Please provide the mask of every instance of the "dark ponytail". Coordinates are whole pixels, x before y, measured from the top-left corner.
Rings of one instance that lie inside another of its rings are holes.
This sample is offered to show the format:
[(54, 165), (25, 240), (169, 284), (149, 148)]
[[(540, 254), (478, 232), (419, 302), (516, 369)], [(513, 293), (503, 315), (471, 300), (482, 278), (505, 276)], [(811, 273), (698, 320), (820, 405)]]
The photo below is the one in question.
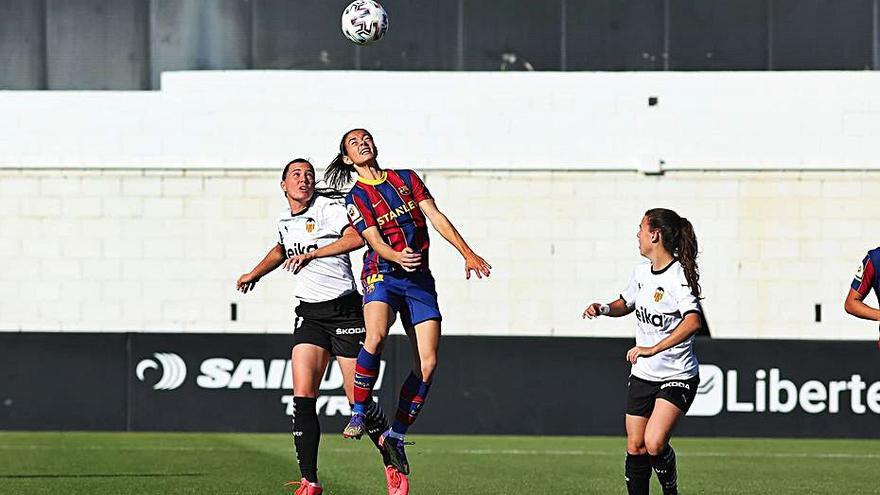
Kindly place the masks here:
[(699, 282), (699, 271), (696, 259), (698, 255), (698, 245), (696, 236), (691, 222), (686, 217), (680, 217), (680, 221), (678, 249), (678, 257), (685, 273), (686, 278), (694, 296), (699, 298), (701, 293), (701, 288)]
[(701, 294), (701, 288), (699, 282), (699, 271), (696, 259), (698, 255), (698, 245), (695, 233), (691, 222), (686, 218), (679, 216), (675, 211), (662, 208), (649, 209), (645, 214), (650, 228), (660, 230), (663, 247), (679, 260), (685, 273), (686, 279), (693, 295), (699, 298)]
[(320, 188), (316, 187), (315, 194), (319, 196), (323, 196), (332, 199), (341, 199), (345, 198), (345, 193), (331, 187), (322, 187)]
[(363, 131), (369, 133), (364, 129), (351, 129), (342, 136), (339, 146), (339, 152), (326, 169), (324, 175), (324, 181), (331, 188), (340, 191), (346, 188), (351, 181), (351, 174), (355, 172), (353, 164), (348, 164), (344, 162), (343, 157), (346, 156), (345, 141), (349, 134), (355, 131)]
[(340, 190), (346, 187), (351, 181), (351, 175), (354, 171), (353, 165), (346, 164), (343, 160), (343, 154), (339, 153), (328, 166), (324, 173), (324, 182), (334, 189)]

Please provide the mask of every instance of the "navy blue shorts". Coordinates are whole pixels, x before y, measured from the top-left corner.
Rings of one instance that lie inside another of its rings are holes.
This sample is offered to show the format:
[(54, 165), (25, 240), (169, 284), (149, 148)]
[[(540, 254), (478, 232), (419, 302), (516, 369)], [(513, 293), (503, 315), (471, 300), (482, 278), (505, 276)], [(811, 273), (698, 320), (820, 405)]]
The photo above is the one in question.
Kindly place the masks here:
[(362, 280), (364, 288), (364, 304), (374, 301), (386, 302), (392, 309), (400, 314), (402, 323), (406, 327), (415, 325), (431, 319), (441, 320), (434, 278), (429, 271), (409, 272), (395, 272), (371, 275)]

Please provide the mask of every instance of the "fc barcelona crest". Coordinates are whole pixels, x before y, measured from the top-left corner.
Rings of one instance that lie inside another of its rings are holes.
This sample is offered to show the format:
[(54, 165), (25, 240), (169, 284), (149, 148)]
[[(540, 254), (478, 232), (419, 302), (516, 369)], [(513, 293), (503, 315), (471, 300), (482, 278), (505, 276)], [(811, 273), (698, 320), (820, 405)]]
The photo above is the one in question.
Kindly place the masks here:
[(664, 289), (662, 287), (658, 287), (655, 291), (654, 295), (654, 299), (655, 303), (659, 303), (662, 299), (665, 293)]
[(308, 234), (309, 233), (313, 233), (316, 227), (316, 223), (314, 219), (310, 218), (306, 220), (305, 229)]
[(405, 196), (410, 195), (410, 190), (404, 185), (397, 188), (400, 195)]

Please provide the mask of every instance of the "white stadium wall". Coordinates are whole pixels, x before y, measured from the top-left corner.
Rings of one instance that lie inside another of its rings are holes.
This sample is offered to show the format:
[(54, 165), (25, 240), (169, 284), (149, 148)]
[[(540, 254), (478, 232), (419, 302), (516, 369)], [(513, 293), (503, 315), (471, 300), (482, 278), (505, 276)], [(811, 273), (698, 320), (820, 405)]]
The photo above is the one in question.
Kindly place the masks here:
[(880, 143), (875, 137), (880, 130), (880, 72), (854, 72), (526, 73), (262, 71), (206, 71), (162, 74), (162, 91), (124, 92), (0, 91), (0, 167), (233, 168), (266, 169), (294, 153), (329, 161), (345, 129), (367, 126), (376, 136), (385, 162), (421, 169), (476, 169), (523, 170), (570, 169), (627, 170), (686, 169), (876, 169)]
[[(465, 282), (459, 255), (435, 233), (432, 259), (448, 334), (628, 336), (634, 331), (629, 319), (584, 321), (579, 316), (587, 302), (615, 298), (638, 259), (635, 233), (642, 211), (655, 206), (673, 207), (693, 221), (703, 250), (700, 259), (707, 316), (714, 336), (740, 338), (873, 339), (878, 326), (846, 316), (841, 308), (848, 285), (865, 251), (879, 243), (880, 172), (876, 131), (880, 130), (880, 74), (862, 73), (531, 74), (263, 72), (165, 74), (161, 92), (0, 92), (0, 274), (0, 330), (256, 332), (289, 332), (292, 323), (291, 276), (280, 272), (269, 275), (253, 294), (241, 295), (232, 290), (236, 277), (254, 265), (275, 241), (274, 221), (284, 204), (278, 190), (279, 168), (289, 157), (305, 155), (320, 165), (330, 159), (344, 129), (362, 125), (374, 131), (385, 167), (415, 167), (469, 242), (496, 268), (490, 280)], [(230, 303), (237, 303), (237, 321), (230, 321)], [(816, 305), (821, 305), (821, 322), (816, 322)]]
[[(653, 206), (672, 207), (693, 220), (703, 250), (700, 258), (706, 310), (715, 337), (874, 338), (877, 325), (844, 316), (841, 304), (859, 261), (869, 247), (876, 246), (880, 220), (870, 213), (880, 209), (880, 173), (778, 172), (673, 172), (659, 177), (630, 172), (429, 172), (424, 173), (427, 184), (471, 244), (495, 266), (490, 280), (465, 282), (459, 256), (434, 233), (432, 259), (448, 333), (519, 335), (630, 335), (634, 326), (627, 320), (582, 321), (579, 315), (588, 301), (608, 301), (620, 292), (637, 257), (635, 233), (642, 211)], [(258, 261), (276, 240), (274, 220), (283, 207), (276, 172), (110, 171), (0, 170), (0, 269), (6, 282), (0, 285), (0, 328), (7, 330), (105, 330), (286, 332), (292, 326), (291, 276), (279, 271), (267, 277), (254, 293), (243, 296), (232, 291), (235, 278)], [(238, 322), (229, 321), (231, 302), (238, 302)], [(822, 304), (822, 323), (814, 322), (814, 304)]]

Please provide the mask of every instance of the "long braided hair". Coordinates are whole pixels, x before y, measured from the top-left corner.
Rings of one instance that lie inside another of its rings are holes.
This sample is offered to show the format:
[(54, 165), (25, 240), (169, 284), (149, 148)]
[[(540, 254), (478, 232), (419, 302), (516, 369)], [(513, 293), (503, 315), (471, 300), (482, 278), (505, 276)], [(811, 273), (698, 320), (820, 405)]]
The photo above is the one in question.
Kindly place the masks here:
[(693, 295), (700, 299), (701, 289), (699, 282), (699, 271), (696, 259), (698, 255), (698, 242), (692, 224), (687, 218), (679, 216), (675, 211), (663, 208), (656, 208), (646, 211), (645, 216), (647, 218), (649, 227), (660, 231), (663, 246), (670, 253), (679, 260), (684, 270), (686, 279)]

